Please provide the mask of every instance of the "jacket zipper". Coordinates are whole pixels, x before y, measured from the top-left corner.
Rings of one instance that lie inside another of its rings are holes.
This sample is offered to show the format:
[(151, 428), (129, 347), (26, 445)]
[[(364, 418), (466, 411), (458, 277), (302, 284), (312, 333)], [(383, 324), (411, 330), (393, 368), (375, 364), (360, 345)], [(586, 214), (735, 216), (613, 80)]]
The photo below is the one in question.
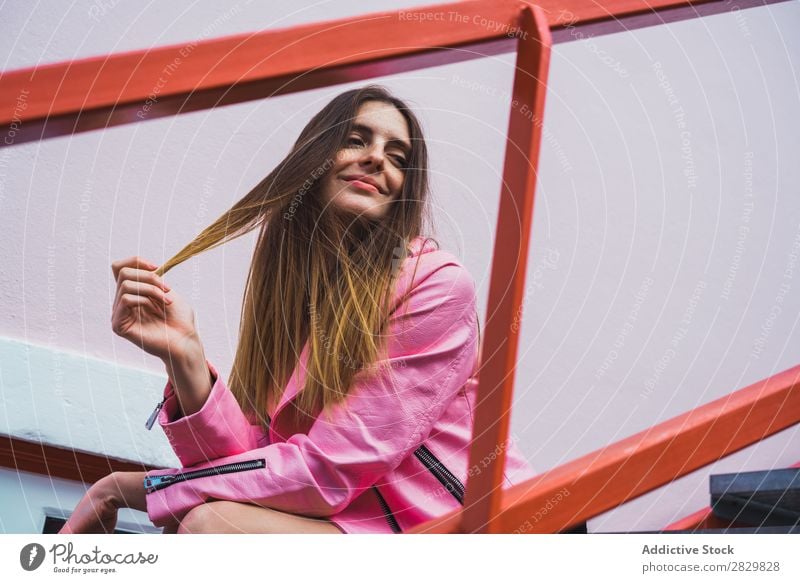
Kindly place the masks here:
[(446, 468), (430, 451), (424, 444), (421, 444), (415, 452), (416, 457), (424, 464), (439, 481), (456, 499), (460, 504), (464, 505), (464, 500), (465, 488), (461, 481)]
[[(229, 464), (188, 472), (171, 475), (145, 477), (144, 484), (147, 493), (151, 493), (165, 488), (173, 484), (191, 479), (257, 469), (265, 467), (265, 460), (261, 459)], [(374, 484), (373, 488), (386, 518), (393, 532), (398, 533), (402, 532), (397, 521), (387, 503)]]
[(156, 406), (154, 410), (146, 422), (145, 426), (147, 430), (151, 430), (157, 418), (159, 413), (163, 406), (167, 398), (166, 395)]
[(213, 475), (219, 475), (264, 468), (266, 464), (264, 459), (257, 459), (248, 461), (232, 463), (193, 471), (169, 475), (146, 477), (144, 481), (144, 485), (147, 493), (151, 493), (177, 483), (192, 479), (205, 477)]
[(393, 532), (397, 534), (402, 532), (397, 521), (387, 503), (375, 485), (371, 486), (374, 490), (386, 518)]

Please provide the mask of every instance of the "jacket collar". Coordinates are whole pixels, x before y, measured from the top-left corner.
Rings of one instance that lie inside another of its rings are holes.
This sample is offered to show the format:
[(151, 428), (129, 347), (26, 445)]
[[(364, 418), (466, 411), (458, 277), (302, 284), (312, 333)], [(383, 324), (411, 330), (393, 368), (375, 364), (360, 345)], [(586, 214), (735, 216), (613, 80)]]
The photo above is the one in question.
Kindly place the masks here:
[(410, 241), (407, 247), (410, 256), (414, 257), (422, 254), (437, 250), (436, 244), (433, 239), (423, 236), (417, 236)]

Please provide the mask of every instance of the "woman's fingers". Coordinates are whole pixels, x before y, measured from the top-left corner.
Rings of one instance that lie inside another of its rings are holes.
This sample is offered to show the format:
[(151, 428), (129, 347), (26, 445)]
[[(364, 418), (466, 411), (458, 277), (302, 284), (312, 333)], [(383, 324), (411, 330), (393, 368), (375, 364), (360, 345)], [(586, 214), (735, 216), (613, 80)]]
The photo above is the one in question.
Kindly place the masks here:
[(161, 313), (166, 307), (166, 302), (160, 302), (154, 298), (134, 293), (125, 293), (120, 296), (119, 304), (127, 307), (142, 306), (151, 306)]
[(137, 269), (152, 271), (158, 268), (158, 266), (138, 256), (134, 256), (113, 262), (112, 263), (112, 270), (115, 280), (118, 280), (119, 274), (122, 268), (129, 267)]
[(160, 307), (162, 303), (170, 304), (173, 301), (168, 297), (166, 292), (161, 288), (151, 284), (129, 280), (124, 280), (118, 287), (115, 302), (122, 298), (125, 294), (139, 295), (153, 300), (154, 304)]
[[(166, 306), (160, 306), (150, 299), (139, 295), (131, 294), (124, 294), (119, 301), (119, 305), (125, 310), (130, 312), (141, 309), (145, 310), (154, 316), (162, 318), (166, 317)], [(123, 323), (120, 319), (116, 318), (111, 322), (114, 324), (113, 331), (118, 334), (123, 331), (118, 328)], [(137, 319), (142, 318), (139, 314)]]
[(118, 285), (124, 281), (128, 280), (146, 282), (159, 287), (168, 291), (171, 289), (164, 281), (164, 280), (152, 271), (144, 270), (127, 266), (121, 268), (118, 272), (117, 281)]
[(155, 272), (159, 266), (138, 256), (134, 256), (121, 260), (112, 263), (112, 271), (118, 286), (117, 297), (121, 296), (120, 295), (119, 287), (126, 281), (142, 282), (148, 283), (161, 289), (167, 293), (171, 290), (162, 277)]

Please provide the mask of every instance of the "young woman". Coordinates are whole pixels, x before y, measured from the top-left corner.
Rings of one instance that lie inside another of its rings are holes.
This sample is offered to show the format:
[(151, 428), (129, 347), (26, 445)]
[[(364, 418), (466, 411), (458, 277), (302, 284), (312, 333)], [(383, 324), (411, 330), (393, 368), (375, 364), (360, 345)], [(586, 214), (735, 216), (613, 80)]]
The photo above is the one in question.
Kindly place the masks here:
[[(157, 418), (183, 467), (179, 469), (113, 473), (91, 487), (61, 532), (111, 532), (121, 506), (145, 510), (154, 524), (178, 533), (398, 533), (461, 506), (466, 481), (486, 466), (468, 467), (480, 342), (474, 280), (456, 257), (422, 235), (428, 193), (427, 152), (420, 124), (407, 105), (380, 86), (370, 85), (335, 96), (306, 126), (286, 158), (245, 197), (160, 268), (136, 256), (111, 265), (118, 285), (112, 320), (114, 332), (164, 360), (169, 380), (150, 424)], [(160, 276), (190, 257), (255, 229), (261, 228), (245, 289), (238, 346), (228, 385), (205, 356), (190, 307)], [(535, 475), (512, 441), (506, 444), (506, 486)]]

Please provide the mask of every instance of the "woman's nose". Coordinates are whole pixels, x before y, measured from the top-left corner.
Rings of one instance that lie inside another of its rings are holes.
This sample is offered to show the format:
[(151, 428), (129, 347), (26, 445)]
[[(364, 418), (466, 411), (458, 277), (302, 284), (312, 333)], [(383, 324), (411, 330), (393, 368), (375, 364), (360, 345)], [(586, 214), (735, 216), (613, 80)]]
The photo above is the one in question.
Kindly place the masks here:
[(373, 145), (370, 149), (365, 150), (364, 154), (362, 158), (362, 163), (369, 164), (373, 164), (378, 167), (382, 166), (384, 155), (382, 148), (378, 145)]

